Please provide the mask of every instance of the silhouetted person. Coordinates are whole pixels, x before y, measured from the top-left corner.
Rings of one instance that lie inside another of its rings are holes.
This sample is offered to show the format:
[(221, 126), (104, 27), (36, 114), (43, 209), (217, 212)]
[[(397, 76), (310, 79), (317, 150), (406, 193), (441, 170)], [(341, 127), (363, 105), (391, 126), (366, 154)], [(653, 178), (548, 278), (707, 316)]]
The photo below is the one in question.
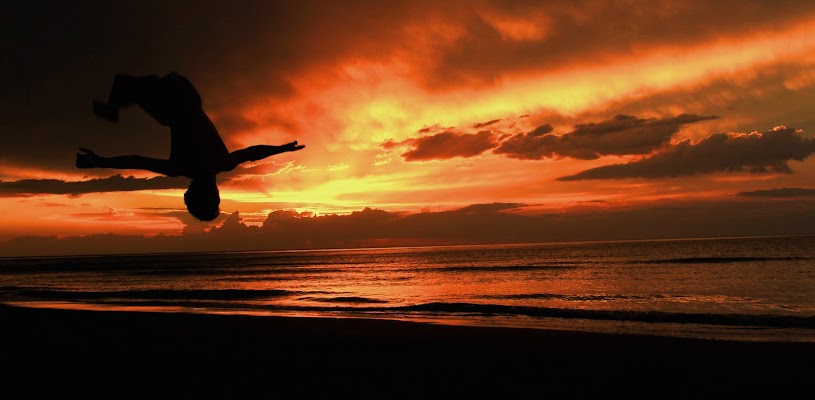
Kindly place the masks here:
[(117, 123), (120, 108), (134, 104), (139, 106), (161, 124), (170, 128), (171, 136), (171, 152), (168, 160), (132, 155), (104, 157), (82, 147), (76, 157), (76, 167), (81, 168), (99, 168), (142, 169), (169, 176), (184, 176), (192, 180), (184, 196), (188, 211), (200, 220), (211, 221), (219, 215), (220, 198), (215, 176), (220, 172), (230, 171), (243, 162), (259, 160), (280, 153), (299, 150), (305, 147), (296, 141), (279, 146), (257, 145), (232, 152), (228, 151), (215, 126), (204, 112), (200, 95), (187, 79), (175, 72), (162, 77), (151, 75), (138, 77), (120, 74), (115, 77), (107, 102), (93, 100), (93, 112), (100, 117)]

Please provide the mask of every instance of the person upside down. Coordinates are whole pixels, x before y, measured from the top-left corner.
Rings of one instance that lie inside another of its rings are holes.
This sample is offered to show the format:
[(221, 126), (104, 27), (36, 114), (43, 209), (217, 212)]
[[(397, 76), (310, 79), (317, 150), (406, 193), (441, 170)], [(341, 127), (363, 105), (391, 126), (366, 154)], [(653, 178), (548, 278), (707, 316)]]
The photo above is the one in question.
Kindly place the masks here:
[(173, 72), (161, 77), (157, 75), (135, 76), (120, 74), (115, 77), (107, 101), (93, 100), (93, 111), (96, 116), (118, 123), (120, 108), (132, 105), (138, 105), (160, 124), (170, 128), (171, 148), (169, 159), (159, 159), (135, 155), (103, 157), (86, 148), (80, 148), (76, 156), (76, 167), (83, 168), (141, 169), (173, 177), (182, 176), (192, 179), (183, 198), (190, 214), (203, 221), (211, 221), (220, 214), (220, 197), (216, 179), (218, 173), (232, 170), (241, 163), (263, 159), (276, 154), (300, 150), (305, 147), (296, 141), (278, 146), (270, 145), (257, 145), (230, 152), (223, 141), (214, 125), (204, 111), (199, 93), (185, 77)]

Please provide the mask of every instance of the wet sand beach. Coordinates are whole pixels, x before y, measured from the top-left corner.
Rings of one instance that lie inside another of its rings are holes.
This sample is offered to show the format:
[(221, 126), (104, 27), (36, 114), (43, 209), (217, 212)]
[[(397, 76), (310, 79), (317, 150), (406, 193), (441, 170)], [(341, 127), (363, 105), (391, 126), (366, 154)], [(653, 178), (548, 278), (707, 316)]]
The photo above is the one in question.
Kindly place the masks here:
[(125, 396), (154, 395), (264, 396), (273, 398), (354, 396), (372, 398), (502, 397), (509, 398), (593, 398), (610, 394), (644, 398), (763, 396), (783, 396), (811, 388), (815, 343), (715, 341), (664, 337), (531, 329), (453, 326), (386, 320), (112, 311), (60, 310), (4, 306), (0, 307), (3, 337), (6, 390), (21, 389), (33, 396), (40, 394)]

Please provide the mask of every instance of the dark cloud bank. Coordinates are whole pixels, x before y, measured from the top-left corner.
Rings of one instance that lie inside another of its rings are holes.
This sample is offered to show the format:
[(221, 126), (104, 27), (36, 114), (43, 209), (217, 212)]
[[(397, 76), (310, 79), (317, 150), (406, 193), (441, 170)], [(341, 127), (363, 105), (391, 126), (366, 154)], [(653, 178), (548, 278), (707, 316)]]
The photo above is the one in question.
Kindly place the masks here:
[(447, 131), (437, 134), (412, 140), (414, 149), (402, 154), (403, 158), (407, 161), (424, 161), (436, 159), (447, 159), (455, 157), (472, 157), (480, 154), (492, 148), (497, 144), (495, 136), (491, 131), (482, 131), (475, 134), (458, 133), (450, 131)]
[(738, 196), (747, 197), (785, 198), (806, 197), (815, 196), (815, 189), (805, 188), (778, 188), (776, 189), (772, 189), (749, 191), (736, 193)]
[[(500, 154), (511, 158), (537, 160), (548, 158), (571, 158), (585, 160), (591, 160), (610, 155), (646, 155), (667, 144), (675, 133), (685, 124), (719, 118), (718, 116), (702, 116), (683, 114), (673, 117), (659, 119), (655, 118), (643, 119), (627, 115), (618, 115), (611, 119), (601, 122), (576, 125), (572, 131), (557, 135), (550, 124), (542, 125), (529, 132), (505, 136), (487, 129), (475, 134), (456, 132), (449, 130), (428, 136), (413, 138), (397, 143), (390, 141), (382, 144), (383, 148), (389, 149), (399, 145), (410, 145), (413, 149), (401, 154), (406, 161), (423, 161), (435, 159), (447, 159), (455, 157), (474, 157), (492, 149), (493, 153)], [(473, 125), (479, 128), (495, 124), (501, 120), (495, 120)]]
[(609, 165), (586, 170), (574, 175), (557, 178), (562, 181), (598, 179), (647, 178), (664, 178), (718, 172), (793, 173), (787, 162), (791, 160), (802, 161), (815, 152), (815, 138), (803, 138), (792, 128), (777, 128), (763, 133), (743, 134), (730, 134), (722, 133), (714, 134), (696, 143), (684, 141), (669, 146), (645, 158), (624, 164)]
[(671, 139), (684, 124), (720, 118), (716, 116), (703, 116), (683, 114), (674, 117), (644, 119), (622, 114), (606, 121), (576, 125), (572, 131), (562, 134), (555, 134), (550, 124), (541, 125), (529, 132), (505, 136), (487, 129), (474, 134), (447, 131), (396, 143), (390, 140), (381, 146), (386, 149), (407, 145), (413, 148), (401, 155), (407, 161), (422, 161), (476, 156), (489, 151), (512, 158), (531, 160), (567, 158), (583, 160), (591, 160), (606, 156), (642, 156), (633, 161), (594, 168), (556, 179), (562, 181), (638, 178), (668, 178), (720, 172), (777, 173), (788, 174), (794, 172), (787, 163), (792, 160), (803, 161), (815, 152), (815, 138), (805, 137), (796, 129), (780, 126), (764, 132), (742, 133), (716, 133), (695, 142), (688, 140), (672, 143)]
[(566, 157), (585, 160), (590, 160), (610, 155), (642, 155), (647, 154), (668, 143), (673, 135), (685, 124), (719, 118), (715, 116), (700, 116), (683, 114), (675, 117), (659, 119), (642, 119), (627, 115), (618, 115), (610, 120), (594, 123), (576, 125), (573, 131), (560, 135), (553, 134), (551, 125), (543, 125), (530, 132), (512, 136), (495, 149), (494, 153), (503, 154), (509, 157), (523, 159), (561, 158)]
[(8, 197), (29, 196), (47, 194), (63, 194), (74, 196), (90, 193), (112, 192), (146, 190), (177, 189), (186, 189), (189, 185), (189, 180), (182, 177), (169, 177), (137, 178), (130, 176), (115, 175), (110, 177), (93, 179), (82, 181), (65, 181), (54, 179), (33, 179), (13, 181), (0, 181), (0, 197)]
[(815, 234), (815, 201), (779, 201), (735, 197), (727, 201), (707, 202), (662, 202), (648, 208), (626, 209), (609, 209), (602, 207), (587, 211), (529, 216), (512, 213), (523, 205), (517, 204), (489, 204), (475, 205), (451, 211), (414, 214), (403, 214), (368, 208), (348, 215), (313, 216), (292, 211), (271, 212), (261, 227), (244, 225), (237, 212), (228, 217), (222, 225), (207, 232), (169, 236), (141, 237), (109, 234), (62, 238), (50, 237), (23, 237), (0, 243), (0, 255), (9, 256), (82, 254), (275, 250), (508, 243), (516, 243), (663, 238)]

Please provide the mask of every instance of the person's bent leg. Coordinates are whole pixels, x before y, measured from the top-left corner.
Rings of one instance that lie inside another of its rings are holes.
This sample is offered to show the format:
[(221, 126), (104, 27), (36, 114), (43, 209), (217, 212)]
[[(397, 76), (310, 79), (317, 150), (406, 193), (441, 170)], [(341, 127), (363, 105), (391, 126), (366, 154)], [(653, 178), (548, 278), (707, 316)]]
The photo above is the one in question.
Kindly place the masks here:
[(118, 121), (118, 115), (120, 107), (136, 104), (142, 105), (150, 101), (151, 92), (155, 91), (156, 85), (159, 80), (158, 75), (150, 75), (139, 77), (123, 74), (117, 74), (114, 80), (106, 103), (99, 100), (93, 100), (93, 112), (98, 116), (114, 122)]

